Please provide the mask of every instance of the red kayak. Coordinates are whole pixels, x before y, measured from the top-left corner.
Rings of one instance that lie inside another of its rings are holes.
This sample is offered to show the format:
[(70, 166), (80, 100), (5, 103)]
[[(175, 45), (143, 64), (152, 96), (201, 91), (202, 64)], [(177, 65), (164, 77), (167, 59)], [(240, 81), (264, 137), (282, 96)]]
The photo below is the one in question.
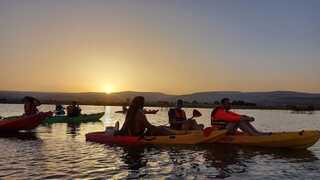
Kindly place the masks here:
[(86, 134), (86, 140), (88, 141), (100, 143), (105, 144), (112, 144), (129, 145), (139, 145), (143, 144), (143, 141), (140, 140), (142, 139), (141, 137), (131, 136), (115, 136), (107, 135), (106, 133), (102, 132), (92, 132), (94, 133), (90, 133)]
[(52, 116), (52, 112), (41, 112), (36, 114), (28, 116), (22, 116), (12, 119), (8, 119), (0, 120), (0, 132), (13, 132), (21, 130), (30, 130), (35, 128), (42, 123), (42, 121), (46, 119), (48, 117)]

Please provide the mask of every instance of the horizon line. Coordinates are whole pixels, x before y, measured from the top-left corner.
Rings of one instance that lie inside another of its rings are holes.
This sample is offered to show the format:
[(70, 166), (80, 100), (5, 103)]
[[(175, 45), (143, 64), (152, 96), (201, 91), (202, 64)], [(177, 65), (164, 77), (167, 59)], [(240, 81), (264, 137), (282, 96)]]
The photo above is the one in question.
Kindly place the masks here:
[(95, 91), (90, 91), (84, 92), (86, 91), (78, 92), (73, 91), (75, 92), (51, 91), (41, 91), (23, 90), (0, 90), (0, 92), (8, 92), (27, 93), (59, 93), (74, 94), (93, 93), (97, 93), (109, 95), (113, 94), (122, 93), (157, 93), (166, 95), (177, 96), (189, 95), (193, 94), (206, 93), (272, 93), (279, 92), (296, 93), (315, 94), (320, 94), (320, 92), (309, 92), (303, 91), (283, 90), (279, 90), (261, 91), (232, 91), (228, 90), (224, 91), (213, 91), (215, 90), (209, 91), (202, 91), (189, 93), (181, 94), (165, 93), (157, 91), (134, 91), (130, 90), (124, 91), (111, 92), (111, 93)]

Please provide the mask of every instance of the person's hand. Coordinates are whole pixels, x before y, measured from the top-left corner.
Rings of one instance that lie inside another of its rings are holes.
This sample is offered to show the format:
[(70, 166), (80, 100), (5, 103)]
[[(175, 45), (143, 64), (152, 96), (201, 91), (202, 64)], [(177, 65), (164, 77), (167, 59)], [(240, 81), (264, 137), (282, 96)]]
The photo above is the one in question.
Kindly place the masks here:
[(255, 118), (253, 117), (249, 117), (249, 121), (251, 122), (255, 121)]
[(255, 120), (253, 119), (255, 118), (244, 115), (242, 115), (240, 119), (240, 120), (245, 121), (251, 122)]

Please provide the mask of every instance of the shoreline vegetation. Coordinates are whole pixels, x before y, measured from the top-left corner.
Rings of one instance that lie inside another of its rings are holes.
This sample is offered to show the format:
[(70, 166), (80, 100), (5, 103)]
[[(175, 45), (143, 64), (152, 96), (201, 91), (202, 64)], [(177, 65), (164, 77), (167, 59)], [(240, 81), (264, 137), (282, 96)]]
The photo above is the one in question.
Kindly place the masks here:
[(237, 109), (255, 109), (278, 110), (290, 110), (298, 112), (320, 110), (320, 93), (310, 93), (287, 91), (255, 92), (223, 91), (198, 92), (196, 93), (181, 95), (173, 95), (156, 92), (140, 92), (128, 91), (106, 94), (108, 93), (98, 93), (92, 92), (76, 93), (42, 92), (18, 91), (0, 91), (0, 103), (5, 104), (22, 104), (21, 99), (26, 96), (31, 96), (37, 98), (44, 104), (71, 104), (72, 100), (81, 105), (112, 106), (129, 106), (130, 100), (137, 96), (144, 96), (146, 100), (146, 106), (153, 107), (173, 107), (178, 99), (182, 99), (186, 107), (193, 108), (213, 108), (219, 105), (220, 100), (226, 97), (231, 99), (233, 107)]
[[(320, 110), (320, 106), (305, 105), (298, 105), (276, 106), (267, 106), (257, 105), (253, 103), (245, 104), (246, 105), (241, 104), (237, 104), (233, 103), (233, 109), (249, 109), (270, 110), (289, 110), (297, 112), (319, 111)], [(84, 105), (103, 106), (128, 106), (128, 102), (108, 102), (110, 103), (104, 102), (86, 102), (78, 101), (76, 102), (80, 105)], [(184, 106), (187, 108), (198, 108), (211, 109), (216, 107), (220, 105), (220, 104), (215, 103), (209, 104), (211, 103), (196, 103), (184, 102)], [(154, 107), (167, 108), (174, 107), (176, 103), (172, 102), (166, 102), (168, 103), (160, 102), (146, 102), (146, 106), (149, 107)], [(68, 105), (72, 103), (72, 101), (52, 101), (44, 100), (43, 99), (42, 104), (49, 105), (53, 105), (57, 104)], [(18, 101), (6, 101), (0, 100), (0, 104), (23, 104), (22, 102)]]

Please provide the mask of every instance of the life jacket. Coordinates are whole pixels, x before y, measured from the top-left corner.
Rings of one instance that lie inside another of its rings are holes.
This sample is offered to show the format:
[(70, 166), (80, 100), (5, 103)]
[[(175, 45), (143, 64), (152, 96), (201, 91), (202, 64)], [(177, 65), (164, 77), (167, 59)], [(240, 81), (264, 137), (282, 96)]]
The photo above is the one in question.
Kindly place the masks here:
[(187, 119), (186, 116), (185, 111), (181, 109), (174, 109), (175, 115), (175, 119), (178, 120), (186, 120)]
[[(173, 118), (177, 121), (183, 121), (187, 119), (186, 116), (185, 111), (181, 109), (176, 109), (176, 108), (174, 109), (170, 109), (169, 112), (169, 121), (172, 117)], [(172, 123), (170, 123), (170, 128), (174, 129), (179, 130), (182, 128), (182, 124)]]
[(223, 110), (225, 109), (221, 106), (219, 106), (215, 108), (211, 113), (211, 122), (212, 128), (213, 126), (216, 130), (223, 129), (224, 129), (226, 125), (226, 122), (225, 121), (217, 120), (215, 117), (217, 111), (218, 113), (218, 110)]

